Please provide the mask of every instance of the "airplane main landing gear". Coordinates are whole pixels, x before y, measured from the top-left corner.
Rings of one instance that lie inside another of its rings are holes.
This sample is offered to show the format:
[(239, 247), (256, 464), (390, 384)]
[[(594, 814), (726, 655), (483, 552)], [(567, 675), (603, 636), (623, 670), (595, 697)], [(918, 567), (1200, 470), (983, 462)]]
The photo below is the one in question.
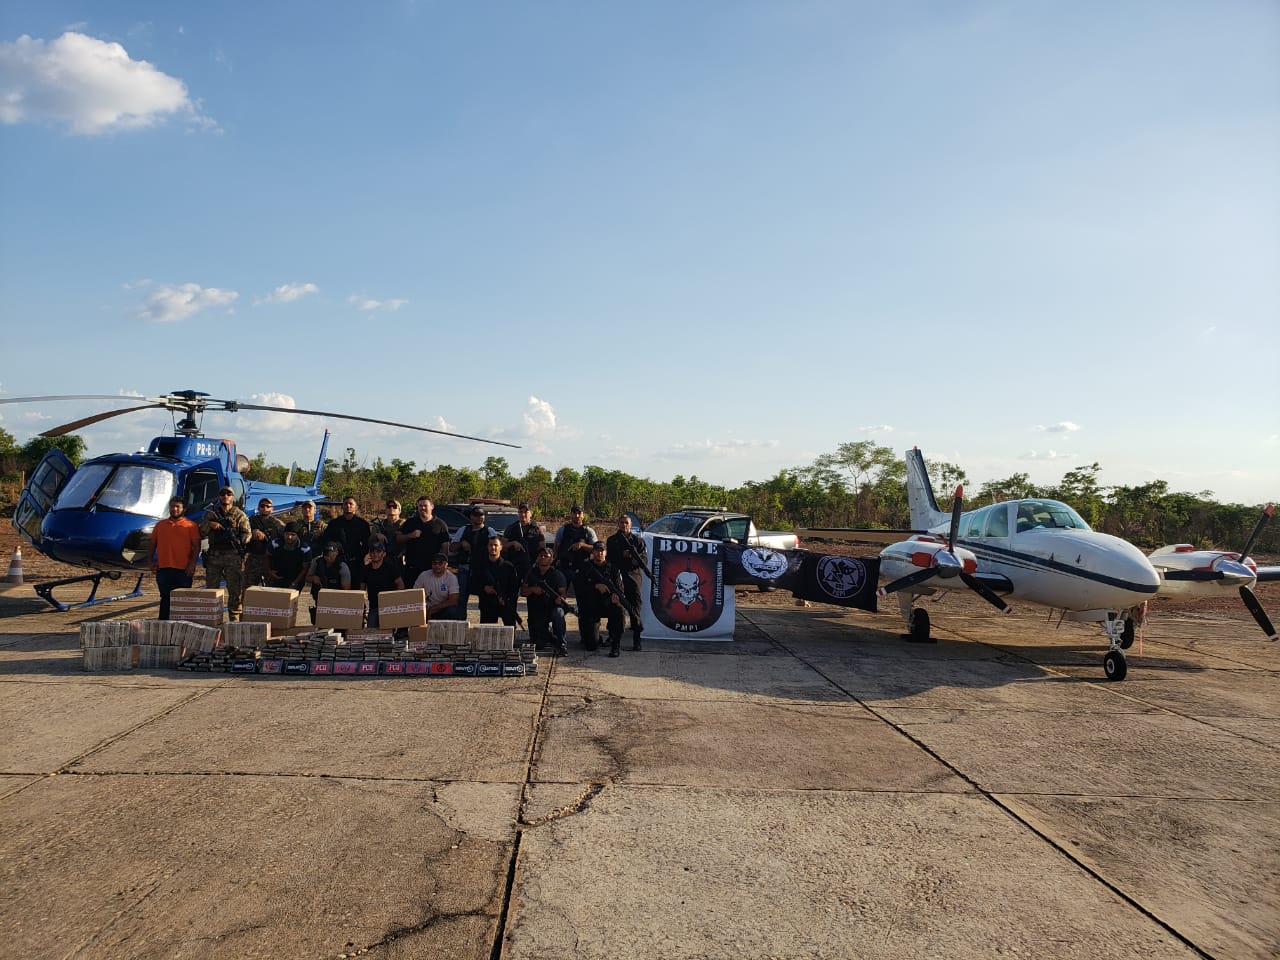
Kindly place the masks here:
[(933, 643), (937, 641), (930, 636), (930, 619), (927, 611), (919, 608), (913, 608), (908, 616), (906, 639), (911, 642), (922, 643)]

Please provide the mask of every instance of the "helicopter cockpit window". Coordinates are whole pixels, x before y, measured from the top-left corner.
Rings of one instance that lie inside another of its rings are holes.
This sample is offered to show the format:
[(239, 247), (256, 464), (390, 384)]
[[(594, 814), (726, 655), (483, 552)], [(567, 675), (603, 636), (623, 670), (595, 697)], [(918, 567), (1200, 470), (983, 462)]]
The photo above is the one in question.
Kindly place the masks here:
[(147, 516), (161, 516), (165, 514), (168, 501), (173, 492), (173, 474), (166, 470), (127, 464), (95, 464), (84, 467), (76, 472), (58, 500), (56, 509), (83, 509), (93, 507)]
[(174, 492), (174, 477), (171, 471), (136, 465), (120, 465), (100, 494), (98, 500), (98, 507), (146, 516), (165, 516), (168, 502)]
[(187, 512), (191, 513), (204, 508), (213, 502), (216, 494), (221, 485), (216, 474), (211, 471), (197, 471), (188, 475), (185, 498)]
[(111, 473), (114, 468), (113, 464), (92, 464), (81, 467), (72, 477), (56, 502), (56, 509), (82, 509), (88, 506)]

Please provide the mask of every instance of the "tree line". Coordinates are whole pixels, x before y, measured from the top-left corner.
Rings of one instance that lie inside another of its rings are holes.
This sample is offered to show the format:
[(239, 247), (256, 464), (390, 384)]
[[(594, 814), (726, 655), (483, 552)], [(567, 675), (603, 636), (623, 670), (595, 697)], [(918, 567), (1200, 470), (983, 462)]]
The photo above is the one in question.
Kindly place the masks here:
[[(410, 503), (425, 493), (441, 504), (482, 497), (531, 502), (539, 516), (555, 521), (566, 516), (572, 503), (582, 503), (590, 517), (612, 518), (631, 510), (647, 521), (687, 504), (718, 506), (752, 515), (759, 528), (842, 527), (906, 528), (910, 525), (905, 485), (905, 463), (891, 448), (866, 440), (845, 443), (806, 466), (784, 469), (768, 480), (747, 481), (737, 488), (708, 483), (693, 475), (658, 481), (595, 465), (553, 471), (538, 465), (514, 475), (506, 458), (492, 455), (478, 469), (440, 464), (430, 468), (399, 459), (363, 462), (354, 448), (347, 448), (341, 460), (327, 459), (321, 487), (327, 498), (355, 497), (366, 512), (376, 512), (388, 497)], [(1240, 549), (1260, 516), (1262, 505), (1218, 504), (1210, 491), (1191, 493), (1173, 491), (1161, 480), (1135, 486), (1101, 484), (1098, 462), (1068, 470), (1057, 484), (1035, 485), (1024, 472), (983, 483), (974, 491), (963, 468), (949, 462), (933, 462), (928, 467), (940, 505), (958, 483), (967, 490), (966, 509), (1023, 497), (1042, 497), (1068, 502), (1096, 530), (1112, 533), (1147, 549), (1170, 543), (1191, 543), (1198, 547)], [(6, 484), (0, 495), (10, 511), (21, 488), (18, 481), (55, 445), (77, 464), (86, 451), (84, 441), (74, 434), (56, 438), (37, 437), (20, 446), (0, 428), (0, 473)], [(269, 462), (262, 452), (250, 460), (249, 477), (283, 484), (289, 468)], [(1280, 553), (1280, 531), (1273, 525), (1263, 529), (1254, 551)], [(294, 483), (310, 483), (313, 473), (295, 470)]]

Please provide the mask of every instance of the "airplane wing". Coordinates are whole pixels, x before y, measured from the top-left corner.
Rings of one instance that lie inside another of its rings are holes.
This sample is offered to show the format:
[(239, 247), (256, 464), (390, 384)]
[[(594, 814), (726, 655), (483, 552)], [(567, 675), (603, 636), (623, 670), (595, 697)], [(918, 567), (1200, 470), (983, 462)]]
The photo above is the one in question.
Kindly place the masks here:
[(1280, 580), (1280, 566), (1259, 566), (1256, 572), (1258, 581), (1263, 582)]
[(899, 530), (847, 528), (796, 528), (794, 532), (804, 542), (811, 539), (890, 544), (897, 543), (917, 534), (928, 533), (924, 530), (904, 529)]

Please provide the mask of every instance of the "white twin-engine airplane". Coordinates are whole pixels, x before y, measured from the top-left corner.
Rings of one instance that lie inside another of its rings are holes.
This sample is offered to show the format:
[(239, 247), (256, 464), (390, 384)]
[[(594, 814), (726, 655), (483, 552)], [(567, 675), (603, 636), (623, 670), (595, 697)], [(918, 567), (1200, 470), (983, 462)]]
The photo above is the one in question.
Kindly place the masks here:
[(929, 613), (915, 605), (918, 599), (942, 589), (971, 589), (1004, 613), (1012, 612), (1001, 595), (1062, 611), (1062, 619), (1102, 623), (1109, 642), (1103, 669), (1108, 680), (1122, 680), (1128, 671), (1123, 651), (1133, 644), (1135, 620), (1142, 619), (1145, 602), (1160, 594), (1194, 598), (1220, 596), (1223, 589), (1237, 588), (1251, 614), (1272, 641), (1277, 633), (1251, 589), (1257, 581), (1280, 580), (1280, 566), (1259, 568), (1247, 554), (1275, 507), (1268, 504), (1241, 552), (1196, 550), (1190, 545), (1164, 546), (1148, 556), (1125, 540), (1093, 530), (1068, 504), (1039, 498), (1001, 502), (962, 514), (962, 488), (957, 488), (950, 516), (938, 507), (920, 450), (914, 447), (906, 456), (907, 485), (912, 531), (809, 529), (796, 531), (805, 537), (886, 542), (909, 533), (911, 538), (891, 543), (881, 553), (881, 576), (890, 580), (880, 590), (881, 597), (896, 593), (910, 640), (929, 641)]

